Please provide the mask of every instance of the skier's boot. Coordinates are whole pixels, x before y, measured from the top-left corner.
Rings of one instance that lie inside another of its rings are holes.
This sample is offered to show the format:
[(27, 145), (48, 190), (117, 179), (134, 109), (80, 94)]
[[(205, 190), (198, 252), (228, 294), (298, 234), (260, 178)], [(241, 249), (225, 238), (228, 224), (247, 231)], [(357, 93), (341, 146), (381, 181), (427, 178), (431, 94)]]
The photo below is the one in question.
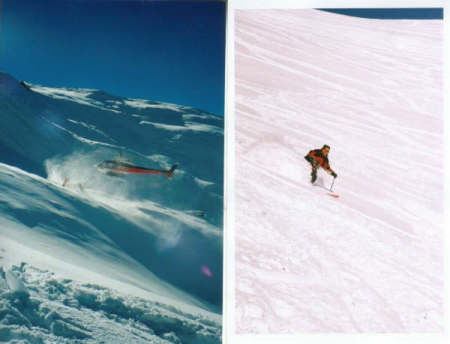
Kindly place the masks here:
[(313, 169), (311, 173), (311, 183), (314, 183), (316, 181), (317, 177), (317, 170)]

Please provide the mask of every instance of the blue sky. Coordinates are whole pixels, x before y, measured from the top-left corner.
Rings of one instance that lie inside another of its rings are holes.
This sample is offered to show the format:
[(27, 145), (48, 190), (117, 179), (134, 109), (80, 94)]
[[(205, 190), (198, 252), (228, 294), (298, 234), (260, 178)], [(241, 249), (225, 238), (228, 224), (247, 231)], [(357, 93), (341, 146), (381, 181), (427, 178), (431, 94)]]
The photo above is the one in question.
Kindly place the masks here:
[(353, 16), (376, 19), (443, 19), (443, 8), (383, 8), (347, 9), (341, 8), (343, 9), (323, 9), (323, 10), (336, 13)]
[(0, 22), (0, 70), (12, 75), (17, 79), (48, 86), (61, 87), (79, 87), (101, 89), (116, 95), (157, 100), (195, 107), (220, 115), (224, 115), (225, 45), (225, 2), (212, 2), (124, 1), (84, 0), (3, 0)]

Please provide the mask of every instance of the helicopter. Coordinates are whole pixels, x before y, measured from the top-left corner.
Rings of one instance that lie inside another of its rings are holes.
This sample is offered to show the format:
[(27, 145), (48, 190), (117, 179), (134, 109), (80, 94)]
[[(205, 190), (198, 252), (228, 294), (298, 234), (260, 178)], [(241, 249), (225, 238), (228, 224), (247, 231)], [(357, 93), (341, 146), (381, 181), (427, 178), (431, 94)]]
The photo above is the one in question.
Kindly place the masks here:
[(105, 160), (95, 166), (98, 171), (106, 174), (110, 176), (118, 177), (122, 177), (128, 174), (143, 174), (162, 175), (166, 175), (169, 179), (172, 178), (175, 170), (178, 166), (178, 163), (172, 165), (170, 169), (166, 170), (155, 169), (146, 167), (139, 166), (132, 163), (128, 160), (122, 158), (122, 154), (120, 154), (120, 158), (115, 160)]

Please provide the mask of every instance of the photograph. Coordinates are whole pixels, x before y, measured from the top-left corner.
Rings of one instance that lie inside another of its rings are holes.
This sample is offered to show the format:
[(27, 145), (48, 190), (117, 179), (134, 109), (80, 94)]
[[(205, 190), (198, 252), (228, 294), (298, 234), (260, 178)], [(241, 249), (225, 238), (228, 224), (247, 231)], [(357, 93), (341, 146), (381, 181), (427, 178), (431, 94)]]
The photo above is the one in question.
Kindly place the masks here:
[(250, 337), (259, 343), (256, 335), (273, 336), (266, 343), (279, 343), (277, 335), (335, 334), (444, 334), (444, 170), (445, 158), (444, 135), (444, 29), (442, 8), (253, 8), (235, 3), (233, 10), (233, 118), (234, 154), (232, 219), (233, 257), (233, 335)]
[(223, 285), (225, 64), (226, 1), (2, 0), (0, 4), (0, 343), (90, 343), (222, 344)]

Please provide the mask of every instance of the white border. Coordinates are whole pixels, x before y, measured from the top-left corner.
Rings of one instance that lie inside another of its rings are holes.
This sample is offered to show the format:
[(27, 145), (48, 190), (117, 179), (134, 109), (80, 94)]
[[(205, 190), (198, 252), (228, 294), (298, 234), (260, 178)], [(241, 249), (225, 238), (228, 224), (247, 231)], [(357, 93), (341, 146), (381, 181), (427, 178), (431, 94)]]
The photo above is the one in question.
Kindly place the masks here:
[(224, 185), (223, 240), (223, 299), (222, 322), (222, 343), (234, 343), (230, 339), (235, 332), (234, 323), (234, 253), (234, 194), (234, 153), (235, 149), (234, 140), (234, 42), (234, 12), (228, 3), (226, 14), (226, 32), (225, 73), (225, 108), (224, 163)]
[(224, 174), (224, 235), (223, 246), (224, 258), (223, 299), (223, 326), (222, 331), (223, 343), (234, 343), (233, 336), (235, 332), (234, 321), (234, 307), (235, 293), (234, 284), (235, 278), (234, 274), (235, 270), (234, 227), (235, 220), (234, 209), (234, 179), (235, 163), (234, 154), (235, 150), (234, 113), (235, 84), (234, 79), (234, 73), (235, 69), (234, 60), (234, 11), (229, 1), (227, 8), (226, 33), (226, 79), (225, 86), (226, 93), (225, 102), (225, 138), (224, 165), (225, 169)]
[(235, 213), (234, 206), (235, 195), (234, 191), (235, 151), (235, 121), (234, 104), (235, 92), (234, 25), (234, 13), (236, 9), (242, 10), (249, 9), (286, 9), (309, 8), (394, 8), (437, 7), (444, 8), (444, 94), (449, 95), (450, 87), (450, 70), (449, 66), (450, 52), (449, 36), (450, 30), (449, 20), (445, 19), (450, 10), (450, 0), (352, 0), (228, 0), (227, 12), (226, 85), (225, 147), (225, 165), (224, 252), (224, 274), (223, 343), (230, 344), (252, 344), (315, 343), (336, 343), (403, 344), (416, 343), (439, 344), (450, 343), (449, 331), (450, 327), (448, 310), (449, 282), (450, 267), (448, 263), (450, 245), (450, 241), (447, 229), (450, 225), (450, 217), (448, 209), (450, 198), (450, 148), (450, 132), (449, 103), (448, 96), (444, 98), (444, 129), (445, 163), (444, 183), (445, 189), (444, 213), (445, 245), (445, 332), (441, 334), (310, 334), (288, 335), (235, 335), (234, 307), (235, 303), (235, 256), (234, 233)]
[(450, 22), (449, 18), (450, 10), (450, 0), (445, 0), (444, 5), (444, 77), (444, 150), (445, 154), (444, 159), (444, 260), (445, 278), (444, 282), (445, 298), (444, 302), (445, 306), (445, 332), (448, 337), (450, 328), (449, 305), (449, 295), (450, 269), (449, 260), (450, 240), (448, 228), (450, 227), (450, 215), (449, 211), (450, 197), (450, 142), (450, 117), (449, 119), (450, 111), (449, 95), (450, 87), (450, 71), (448, 59), (450, 58)]

